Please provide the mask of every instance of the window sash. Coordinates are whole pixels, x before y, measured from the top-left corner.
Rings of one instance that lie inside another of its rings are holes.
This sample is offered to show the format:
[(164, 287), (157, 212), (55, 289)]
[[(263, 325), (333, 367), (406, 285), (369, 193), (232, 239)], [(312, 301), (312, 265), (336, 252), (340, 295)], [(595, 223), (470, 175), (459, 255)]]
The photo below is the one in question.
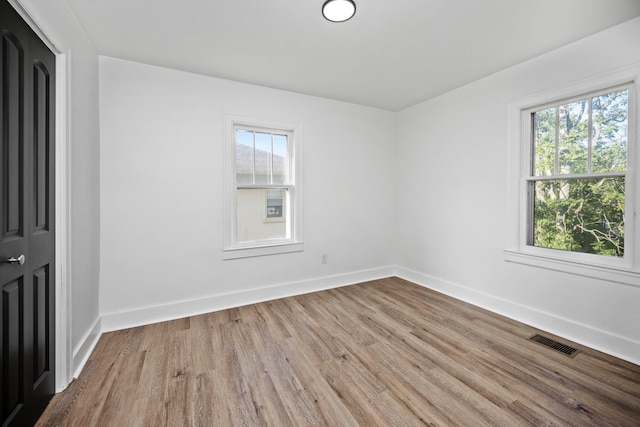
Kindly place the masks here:
[[(250, 210), (236, 210), (236, 247), (248, 247), (288, 243), (293, 243), (293, 238), (291, 222), (293, 214), (289, 209), (291, 195), (290, 191), (280, 187), (280, 191), (286, 190), (287, 194), (283, 195), (282, 204), (283, 211), (281, 217), (273, 218), (268, 218), (267, 207), (267, 190), (272, 188), (262, 188), (252, 187), (249, 189), (245, 189), (245, 195), (238, 193), (238, 201), (243, 200), (237, 204), (248, 203), (252, 205)], [(246, 190), (250, 190), (247, 195)]]
[[(252, 144), (251, 148), (252, 152), (251, 171), (251, 184), (241, 184), (244, 185), (288, 185), (292, 183), (293, 162), (292, 155), (293, 132), (289, 131), (253, 126), (239, 125), (234, 125), (233, 131), (234, 133), (234, 145), (235, 149), (234, 162), (234, 174), (237, 187), (238, 167), (237, 150), (238, 142), (237, 140), (238, 132), (245, 132), (252, 133)], [(270, 135), (270, 145), (268, 165), (268, 182), (264, 183), (256, 183), (257, 169), (257, 151), (264, 151), (257, 148), (256, 141), (256, 134)], [(286, 146), (284, 163), (284, 178), (282, 183), (274, 183), (275, 156), (274, 143), (274, 136), (282, 136), (286, 138)]]
[[(609, 173), (623, 173), (627, 170), (593, 173), (593, 148), (595, 141), (593, 141), (593, 100), (604, 95), (626, 91), (627, 95), (627, 137), (626, 164), (628, 169), (631, 155), (630, 151), (633, 137), (632, 133), (634, 128), (631, 123), (635, 120), (634, 98), (634, 83), (628, 83), (590, 92), (531, 107), (522, 112), (529, 117), (527, 125), (529, 129), (529, 147), (528, 176), (532, 178), (567, 176), (605, 176)], [(585, 173), (559, 173), (561, 167), (559, 158), (560, 154), (560, 108), (581, 101), (587, 102), (587, 164)], [(536, 175), (536, 133), (535, 114), (554, 109), (555, 113), (554, 134), (554, 172), (549, 175)]]
[[(528, 200), (527, 244), (533, 247), (551, 250), (560, 250), (572, 253), (587, 254), (624, 259), (626, 237), (625, 228), (627, 213), (626, 205), (621, 209), (619, 197), (624, 201), (626, 192), (626, 174), (617, 174), (616, 176), (581, 178), (565, 176), (555, 180), (544, 179), (538, 180), (527, 180)], [(539, 194), (538, 183), (550, 183), (552, 189), (544, 190)], [(536, 231), (542, 232), (540, 241), (536, 235)], [(619, 185), (623, 185), (624, 191), (620, 191)], [(574, 193), (573, 197), (569, 197), (570, 192)], [(605, 193), (610, 197), (603, 197)]]

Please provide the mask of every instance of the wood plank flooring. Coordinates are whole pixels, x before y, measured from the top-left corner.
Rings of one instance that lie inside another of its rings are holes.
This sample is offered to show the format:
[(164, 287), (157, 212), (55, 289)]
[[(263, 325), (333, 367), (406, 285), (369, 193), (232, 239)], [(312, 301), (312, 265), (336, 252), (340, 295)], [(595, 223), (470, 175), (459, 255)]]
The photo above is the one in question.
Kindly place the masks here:
[(396, 278), (376, 281), (104, 334), (79, 378), (62, 393), (56, 395), (37, 424), (41, 426), (419, 426), (427, 425), (498, 426), (550, 425), (601, 426), (640, 426), (640, 367), (548, 334), (552, 338), (578, 348), (582, 352), (572, 358), (528, 340), (530, 336), (541, 331)]

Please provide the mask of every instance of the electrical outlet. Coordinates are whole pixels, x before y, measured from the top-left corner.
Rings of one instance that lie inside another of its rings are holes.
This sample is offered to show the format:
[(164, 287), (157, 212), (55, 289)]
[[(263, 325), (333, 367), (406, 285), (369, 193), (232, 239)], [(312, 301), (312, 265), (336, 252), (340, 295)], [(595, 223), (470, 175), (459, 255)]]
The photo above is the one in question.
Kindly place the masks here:
[(322, 254), (321, 259), (321, 263), (323, 264), (327, 264), (328, 262), (328, 254)]

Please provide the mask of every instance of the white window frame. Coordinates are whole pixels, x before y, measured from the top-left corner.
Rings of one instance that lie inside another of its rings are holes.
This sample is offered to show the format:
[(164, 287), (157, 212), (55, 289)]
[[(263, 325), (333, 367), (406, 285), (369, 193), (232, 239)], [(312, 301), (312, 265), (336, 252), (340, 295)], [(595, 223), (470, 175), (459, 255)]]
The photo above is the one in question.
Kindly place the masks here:
[[(514, 100), (508, 105), (508, 155), (507, 240), (504, 255), (506, 261), (634, 286), (640, 287), (640, 228), (638, 211), (640, 211), (640, 175), (636, 172), (640, 164), (640, 155), (638, 131), (640, 120), (640, 109), (637, 104), (640, 97), (640, 65), (635, 65), (615, 72), (581, 81), (558, 89), (550, 90)], [(629, 84), (629, 120), (628, 165), (625, 177), (625, 253), (623, 258), (566, 251), (537, 247), (528, 244), (528, 232), (529, 210), (527, 194), (533, 152), (531, 142), (531, 109), (572, 99), (620, 86)]]
[[(238, 115), (226, 114), (225, 119), (225, 151), (224, 174), (224, 236), (223, 259), (226, 260), (304, 251), (302, 220), (303, 216), (302, 197), (302, 133), (301, 126), (296, 123), (284, 122)], [(244, 127), (258, 130), (283, 131), (288, 133), (288, 153), (290, 164), (290, 181), (287, 187), (289, 195), (286, 216), (291, 223), (290, 237), (283, 239), (271, 239), (252, 242), (238, 242), (237, 238), (236, 209), (236, 193), (237, 187), (235, 165), (235, 127)]]

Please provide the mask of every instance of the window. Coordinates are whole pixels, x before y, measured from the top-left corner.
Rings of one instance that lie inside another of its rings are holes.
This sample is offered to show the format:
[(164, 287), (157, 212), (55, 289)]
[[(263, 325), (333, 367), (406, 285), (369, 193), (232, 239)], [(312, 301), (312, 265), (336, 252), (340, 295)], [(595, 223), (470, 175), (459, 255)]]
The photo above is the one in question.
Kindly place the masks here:
[(229, 118), (228, 122), (226, 175), (228, 185), (225, 210), (225, 259), (274, 254), (302, 250), (301, 234), (300, 157), (299, 131), (296, 126), (241, 118)]
[(528, 109), (531, 131), (530, 143), (532, 158), (527, 184), (528, 197), (527, 244), (538, 247), (623, 258), (625, 248), (625, 185), (627, 169), (630, 88), (625, 86), (546, 106)]
[(509, 243), (505, 254), (506, 260), (629, 284), (638, 284), (640, 270), (638, 224), (635, 212), (638, 208), (638, 175), (634, 172), (638, 165), (636, 129), (637, 113), (635, 102), (637, 88), (634, 83), (617, 83), (622, 77), (616, 76), (581, 82), (558, 91), (539, 94), (513, 102), (510, 106), (510, 124)]

